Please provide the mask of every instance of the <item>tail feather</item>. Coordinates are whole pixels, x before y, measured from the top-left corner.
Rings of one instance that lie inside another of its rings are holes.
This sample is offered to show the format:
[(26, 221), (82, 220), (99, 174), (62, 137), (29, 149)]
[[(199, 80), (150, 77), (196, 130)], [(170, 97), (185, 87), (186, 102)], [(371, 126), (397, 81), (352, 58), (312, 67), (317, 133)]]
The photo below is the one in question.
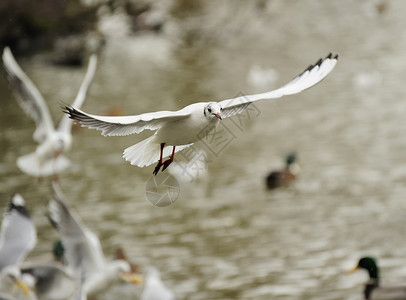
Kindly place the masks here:
[[(131, 162), (130, 163), (139, 167), (143, 167), (148, 166), (155, 163), (159, 160), (160, 154), (160, 144), (155, 142), (154, 135), (140, 142), (125, 149), (123, 153), (124, 160)], [(172, 146), (166, 146), (163, 153), (163, 157), (167, 157), (172, 154)], [(190, 144), (177, 146), (175, 147), (175, 153), (180, 151), (192, 145), (193, 143)]]
[(70, 164), (69, 158), (68, 160), (64, 155), (60, 155), (56, 158), (49, 159), (41, 163), (38, 157), (35, 152), (22, 156), (17, 159), (17, 164), (20, 169), (25, 173), (31, 176), (38, 177), (44, 177), (53, 175), (61, 172), (67, 168)]

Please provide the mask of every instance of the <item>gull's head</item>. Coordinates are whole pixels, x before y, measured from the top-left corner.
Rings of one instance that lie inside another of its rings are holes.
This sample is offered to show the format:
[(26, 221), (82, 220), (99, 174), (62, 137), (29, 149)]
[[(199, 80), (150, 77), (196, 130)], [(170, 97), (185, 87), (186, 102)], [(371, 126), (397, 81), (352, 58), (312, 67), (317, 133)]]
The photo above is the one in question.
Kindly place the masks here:
[(27, 298), (30, 294), (30, 288), (27, 283), (26, 283), (22, 280), (22, 276), (20, 270), (17, 266), (11, 265), (9, 266), (8, 266), (2, 270), (3, 279), (6, 285), (13, 284), (18, 288), (22, 290), (24, 294)]
[(222, 109), (219, 103), (213, 102), (209, 102), (204, 108), (204, 114), (206, 118), (216, 118), (220, 120), (222, 120), (222, 115), (221, 117)]
[(131, 271), (131, 267), (129, 263), (127, 261), (123, 260), (114, 260), (111, 264), (116, 271), (119, 279), (123, 280), (121, 281), (128, 282), (134, 284), (138, 284), (142, 282), (143, 281), (143, 277), (142, 276)]
[(23, 198), (22, 196), (18, 194), (14, 194), (10, 199), (8, 209), (9, 212), (13, 211), (13, 210), (18, 213), (18, 214), (28, 218), (30, 217), (30, 215), (26, 207), (25, 208), (25, 203)]
[(1, 275), (2, 275), (4, 279), (9, 281), (9, 283), (13, 283), (21, 279), (21, 272), (19, 268), (15, 265), (8, 265), (2, 270)]
[(116, 273), (118, 274), (130, 272), (131, 270), (131, 268), (128, 262), (124, 260), (120, 259), (116, 259), (118, 260), (113, 260), (110, 264), (110, 268)]

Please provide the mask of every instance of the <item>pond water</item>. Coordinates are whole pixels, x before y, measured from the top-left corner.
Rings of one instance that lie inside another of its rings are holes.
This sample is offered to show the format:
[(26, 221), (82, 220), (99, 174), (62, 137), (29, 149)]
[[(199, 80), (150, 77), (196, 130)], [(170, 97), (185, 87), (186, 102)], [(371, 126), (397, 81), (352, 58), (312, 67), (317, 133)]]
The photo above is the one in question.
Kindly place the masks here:
[[(340, 54), (338, 66), (322, 83), (304, 93), (254, 105), (256, 110), (239, 130), (233, 129), (234, 137), (227, 146), (212, 152), (200, 144), (196, 148), (205, 150), (209, 158), (207, 174), (191, 183), (180, 182), (178, 199), (171, 206), (159, 208), (150, 204), (146, 197), (146, 185), (152, 174), (153, 166), (141, 169), (125, 162), (121, 155), (125, 148), (149, 136), (150, 132), (124, 137), (102, 137), (99, 131), (75, 128), (72, 148), (68, 155), (73, 167), (60, 175), (61, 185), (70, 202), (91, 229), (100, 236), (106, 255), (111, 257), (116, 246), (121, 245), (131, 259), (143, 268), (151, 264), (160, 269), (165, 283), (181, 299), (362, 299), (363, 284), (367, 279), (365, 272), (345, 273), (364, 255), (377, 256), (384, 283), (405, 281), (406, 181), (405, 97), (406, 1), (298, 1), (202, 2), (184, 13), (175, 13), (168, 19), (166, 31), (159, 35), (142, 34), (130, 37), (111, 37), (100, 57), (97, 74), (83, 110), (90, 113), (105, 114), (112, 110), (127, 114), (179, 109), (193, 102), (219, 100), (268, 90), (247, 81), (249, 70), (256, 65), (277, 71), (276, 82), (268, 84), (273, 88), (285, 83), (319, 58), (331, 52)], [(3, 209), (10, 194), (17, 192), (24, 197), (38, 229), (38, 243), (29, 258), (41, 256), (49, 252), (57, 236), (44, 215), (53, 193), (48, 179), (41, 182), (22, 173), (15, 164), (18, 157), (36, 149), (32, 137), (34, 123), (22, 111), (11, 94), (3, 72), (0, 81), (1, 108), (0, 113), (0, 177), (0, 202)], [(86, 69), (59, 68), (46, 63), (46, 53), (35, 57), (18, 59), (22, 67), (41, 90), (56, 121), (62, 117), (58, 101), (70, 103), (74, 98)], [(263, 180), (269, 171), (282, 165), (284, 155), (291, 150), (297, 151), (302, 171), (297, 182), (290, 188), (266, 191)], [(126, 285), (113, 288), (101, 299), (136, 299), (141, 289)], [(228, 120), (223, 123), (231, 129), (234, 123)]]

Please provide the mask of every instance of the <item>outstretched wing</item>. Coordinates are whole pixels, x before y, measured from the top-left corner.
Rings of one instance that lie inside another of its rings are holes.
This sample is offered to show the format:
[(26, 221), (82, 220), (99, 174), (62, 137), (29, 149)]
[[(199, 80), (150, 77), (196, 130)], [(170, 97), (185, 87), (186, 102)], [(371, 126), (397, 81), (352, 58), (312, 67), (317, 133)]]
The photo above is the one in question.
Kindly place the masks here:
[[(96, 71), (97, 65), (97, 54), (92, 54), (89, 60), (87, 72), (78, 93), (72, 105), (77, 108), (81, 108), (87, 96), (89, 89), (94, 77)], [(62, 131), (66, 133), (70, 133), (71, 129), (72, 121), (68, 116), (64, 115), (59, 125), (58, 130)]]
[(35, 120), (37, 127), (36, 131), (34, 133), (34, 139), (40, 143), (50, 134), (54, 131), (52, 119), (47, 106), (41, 94), (34, 84), (22, 70), (14, 58), (10, 49), (6, 47), (3, 52), (2, 58), (4, 67), (7, 73), (10, 85), (20, 105), (25, 112)]
[(157, 130), (165, 124), (174, 121), (189, 117), (191, 113), (191, 111), (188, 106), (178, 111), (162, 111), (130, 116), (101, 116), (88, 114), (80, 110), (73, 107), (65, 106), (64, 112), (68, 114), (70, 118), (79, 121), (82, 126), (102, 131), (102, 135), (107, 136), (123, 136), (141, 132), (146, 129), (151, 130)]
[(103, 254), (99, 238), (82, 223), (79, 217), (74, 214), (65, 203), (64, 198), (59, 186), (55, 183), (53, 184), (56, 200), (51, 201), (49, 204), (49, 217), (51, 222), (56, 228), (60, 234), (66, 251), (66, 258), (70, 266), (78, 273), (83, 267), (88, 275), (89, 274), (99, 271), (104, 268), (105, 262), (104, 254)]
[(318, 61), (314, 65), (310, 65), (307, 69), (284, 86), (272, 91), (259, 94), (243, 96), (231, 99), (224, 100), (219, 102), (223, 110), (222, 113), (222, 118), (230, 117), (240, 113), (246, 109), (251, 103), (259, 100), (279, 98), (286, 95), (290, 95), (298, 93), (315, 85), (325, 78), (333, 69), (337, 63), (338, 55), (334, 56), (330, 53), (327, 57)]

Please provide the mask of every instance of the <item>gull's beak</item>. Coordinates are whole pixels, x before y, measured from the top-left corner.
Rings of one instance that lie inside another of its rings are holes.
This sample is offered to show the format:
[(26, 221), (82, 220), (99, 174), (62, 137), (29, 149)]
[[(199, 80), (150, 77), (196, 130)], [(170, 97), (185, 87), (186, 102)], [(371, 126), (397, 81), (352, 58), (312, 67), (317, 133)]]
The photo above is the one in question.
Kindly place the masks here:
[(214, 116), (221, 120), (222, 120), (222, 118), (220, 114), (221, 113), (218, 113), (214, 114)]
[(122, 273), (120, 276), (123, 281), (135, 284), (138, 284), (143, 282), (143, 277), (141, 275), (129, 272), (130, 273)]
[(30, 293), (30, 289), (26, 283), (24, 281), (20, 280), (16, 280), (15, 283), (16, 287), (22, 290), (25, 296), (28, 297)]
[(358, 269), (358, 265), (353, 268), (347, 271), (347, 273), (352, 273)]

